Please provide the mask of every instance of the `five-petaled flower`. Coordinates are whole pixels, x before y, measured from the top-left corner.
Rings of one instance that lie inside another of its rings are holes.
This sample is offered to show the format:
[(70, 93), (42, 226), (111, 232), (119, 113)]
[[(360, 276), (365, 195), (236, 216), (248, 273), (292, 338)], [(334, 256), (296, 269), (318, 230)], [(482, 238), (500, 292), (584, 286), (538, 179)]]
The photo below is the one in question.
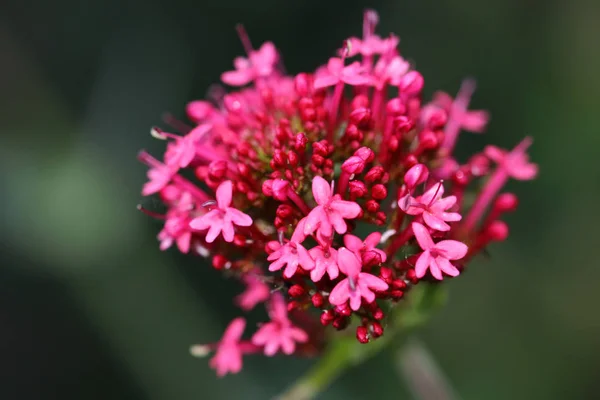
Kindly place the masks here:
[(411, 195), (407, 195), (398, 201), (399, 207), (405, 212), (410, 215), (421, 215), (424, 221), (430, 228), (440, 231), (450, 231), (450, 226), (445, 222), (451, 222), (460, 221), (462, 217), (458, 212), (446, 212), (456, 204), (457, 200), (456, 196), (449, 196), (442, 198), (444, 191), (443, 183), (439, 182), (435, 184), (421, 196), (415, 199)]
[(274, 67), (277, 61), (277, 52), (272, 42), (265, 42), (259, 50), (251, 51), (248, 58), (240, 57), (235, 58), (234, 62), (235, 70), (226, 72), (222, 74), (221, 78), (224, 83), (233, 86), (242, 86), (256, 79), (267, 77), (273, 73)]
[(345, 219), (353, 219), (358, 217), (361, 211), (361, 207), (355, 202), (342, 200), (340, 194), (333, 195), (333, 183), (331, 186), (320, 176), (313, 177), (312, 188), (313, 196), (318, 205), (309, 213), (304, 224), (304, 234), (309, 235), (316, 230), (324, 237), (328, 238), (332, 236), (334, 230), (339, 234), (344, 234), (347, 230)]
[(329, 61), (326, 69), (322, 70), (321, 74), (315, 79), (314, 84), (315, 89), (319, 89), (335, 85), (341, 82), (351, 85), (366, 85), (371, 83), (371, 78), (363, 73), (364, 72), (359, 62), (354, 62), (344, 67), (344, 60), (333, 56)]
[(373, 232), (366, 237), (364, 241), (356, 236), (350, 234), (346, 234), (343, 239), (346, 247), (360, 257), (365, 265), (379, 264), (386, 262), (387, 257), (384, 251), (375, 247), (380, 243), (382, 235), (380, 232)]
[(268, 256), (267, 260), (272, 262), (269, 266), (269, 271), (278, 271), (285, 266), (283, 276), (290, 279), (296, 272), (300, 264), (306, 270), (310, 270), (314, 267), (314, 263), (307, 250), (300, 244), (305, 240), (306, 236), (304, 233), (305, 219), (302, 219), (298, 224), (291, 238), (288, 242), (283, 244), (274, 241), (269, 243), (276, 250)]
[(280, 350), (285, 354), (291, 354), (295, 351), (296, 343), (304, 343), (309, 340), (307, 333), (303, 330), (293, 325), (289, 318), (285, 301), (280, 293), (275, 293), (272, 297), (269, 306), (269, 314), (271, 321), (262, 325), (252, 338), (252, 343), (258, 346), (264, 346), (264, 354), (268, 356), (272, 356)]
[(203, 215), (192, 220), (190, 223), (191, 228), (197, 230), (202, 230), (209, 229), (205, 239), (207, 243), (212, 243), (221, 232), (225, 242), (232, 242), (234, 237), (234, 225), (245, 227), (252, 225), (252, 218), (246, 214), (231, 206), (232, 198), (232, 181), (225, 181), (219, 185), (216, 191), (217, 208), (214, 209)]
[(443, 279), (442, 272), (453, 277), (458, 276), (460, 272), (449, 260), (458, 260), (462, 258), (467, 254), (468, 248), (464, 243), (454, 240), (443, 240), (437, 243), (434, 243), (427, 228), (418, 222), (412, 222), (412, 229), (419, 245), (423, 250), (417, 260), (415, 267), (415, 273), (418, 278), (422, 278), (428, 269), (433, 277), (439, 280)]
[(388, 285), (381, 279), (369, 273), (360, 272), (362, 268), (361, 262), (355, 254), (342, 246), (338, 251), (338, 261), (340, 269), (347, 277), (338, 283), (330, 293), (329, 300), (332, 305), (343, 305), (349, 300), (351, 309), (355, 311), (361, 307), (362, 297), (368, 303), (372, 303), (375, 299), (375, 295), (374, 291), (384, 291), (388, 289)]
[(222, 338), (217, 345), (216, 353), (210, 361), (209, 365), (216, 370), (217, 376), (221, 377), (229, 373), (238, 373), (242, 367), (242, 349), (240, 345), (240, 340), (245, 328), (246, 322), (244, 318), (239, 317), (235, 319), (229, 324), (224, 333)]

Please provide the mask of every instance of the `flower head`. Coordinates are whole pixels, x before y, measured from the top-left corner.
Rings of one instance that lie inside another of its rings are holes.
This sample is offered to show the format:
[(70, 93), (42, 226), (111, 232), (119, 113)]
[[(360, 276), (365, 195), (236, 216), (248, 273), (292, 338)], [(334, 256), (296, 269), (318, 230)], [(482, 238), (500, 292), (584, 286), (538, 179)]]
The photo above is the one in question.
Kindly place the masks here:
[(289, 355), (293, 353), (296, 347), (296, 343), (303, 343), (308, 340), (308, 336), (306, 332), (292, 324), (288, 317), (288, 314), (285, 302), (281, 294), (275, 293), (272, 297), (269, 307), (269, 314), (271, 321), (262, 325), (252, 338), (252, 343), (258, 346), (264, 346), (264, 354), (271, 357), (279, 351)]
[(205, 214), (192, 220), (190, 223), (191, 228), (198, 230), (202, 230), (209, 229), (205, 239), (208, 243), (212, 243), (221, 232), (225, 241), (232, 242), (234, 235), (234, 225), (246, 227), (252, 225), (252, 221), (251, 217), (235, 208), (230, 206), (232, 201), (232, 181), (225, 181), (218, 186), (216, 193), (217, 208), (212, 210)]
[(424, 276), (428, 269), (434, 277), (439, 280), (443, 279), (442, 272), (453, 277), (458, 276), (460, 272), (450, 261), (461, 259), (467, 254), (468, 248), (464, 243), (454, 240), (444, 240), (437, 243), (434, 243), (426, 227), (419, 223), (413, 221), (412, 229), (419, 245), (423, 250), (416, 263), (415, 268), (416, 275), (419, 279)]

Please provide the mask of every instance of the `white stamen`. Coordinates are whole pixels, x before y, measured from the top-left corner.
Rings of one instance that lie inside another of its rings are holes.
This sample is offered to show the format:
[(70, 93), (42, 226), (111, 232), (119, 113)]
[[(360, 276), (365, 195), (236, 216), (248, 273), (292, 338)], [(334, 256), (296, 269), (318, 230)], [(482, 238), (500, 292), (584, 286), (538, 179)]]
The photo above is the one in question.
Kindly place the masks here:
[(380, 244), (381, 244), (385, 243), (388, 239), (396, 233), (396, 230), (392, 229), (385, 231), (382, 235), (380, 239)]
[(190, 354), (195, 357), (205, 357), (210, 354), (211, 351), (209, 346), (205, 345), (195, 345), (190, 347)]
[(165, 140), (168, 138), (160, 132), (156, 127), (152, 127), (150, 132), (151, 136), (157, 139), (161, 140)]

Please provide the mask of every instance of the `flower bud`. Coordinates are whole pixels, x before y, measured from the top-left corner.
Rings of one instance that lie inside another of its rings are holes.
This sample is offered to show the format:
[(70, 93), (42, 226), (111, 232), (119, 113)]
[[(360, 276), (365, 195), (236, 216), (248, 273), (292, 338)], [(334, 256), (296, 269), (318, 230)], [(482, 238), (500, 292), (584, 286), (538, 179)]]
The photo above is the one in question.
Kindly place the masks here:
[(225, 266), (229, 261), (223, 256), (219, 254), (217, 254), (213, 256), (212, 263), (213, 267), (217, 270), (222, 270)]
[(351, 109), (354, 110), (361, 108), (365, 108), (369, 107), (369, 99), (366, 95), (362, 94), (361, 94), (354, 97), (351, 102)]
[(371, 184), (372, 184), (380, 180), (383, 176), (385, 172), (385, 171), (382, 166), (373, 166), (367, 173), (364, 178), (366, 183)]
[(288, 290), (288, 292), (289, 296), (294, 298), (301, 297), (307, 292), (305, 290), (301, 285), (297, 284), (293, 284)]
[(373, 322), (371, 325), (371, 329), (370, 329), (373, 336), (375, 338), (382, 336), (384, 331), (383, 328), (380, 323), (376, 322)]
[(486, 234), (491, 241), (502, 241), (506, 240), (509, 234), (509, 230), (508, 226), (504, 221), (496, 220), (489, 224), (486, 230)]
[(395, 98), (388, 101), (386, 106), (386, 110), (387, 114), (399, 116), (398, 115), (404, 114), (406, 112), (406, 108), (402, 102), (400, 98)]
[(325, 310), (320, 316), (320, 321), (323, 326), (326, 326), (332, 322), (336, 317), (335, 318), (335, 313), (331, 310)]
[(367, 211), (374, 213), (380, 210), (380, 205), (377, 201), (373, 200), (368, 200), (365, 204), (365, 209), (366, 207)]
[(316, 293), (311, 297), (311, 301), (314, 307), (319, 308), (320, 308), (323, 306), (324, 302), (324, 298), (322, 294), (320, 293)]
[(372, 314), (374, 319), (378, 320), (382, 320), (385, 316), (385, 315), (382, 309), (380, 308), (376, 308), (373, 312)]
[(387, 196), (387, 190), (385, 186), (381, 184), (377, 184), (372, 187), (371, 191), (371, 195), (373, 199), (378, 200), (382, 200), (386, 198)]
[(355, 125), (361, 130), (365, 130), (369, 129), (371, 121), (371, 109), (365, 107), (356, 109), (350, 113), (349, 118), (350, 122)]
[(189, 119), (195, 122), (195, 123), (199, 123), (209, 118), (209, 117), (214, 111), (212, 104), (207, 101), (199, 100), (188, 103), (186, 109), (186, 113)]
[(518, 205), (518, 199), (516, 195), (512, 193), (501, 193), (497, 198), (494, 203), (494, 207), (499, 211), (504, 212), (511, 212), (515, 211)]
[(356, 174), (361, 173), (364, 169), (366, 165), (365, 161), (361, 158), (357, 156), (351, 156), (342, 164), (341, 168), (345, 173), (350, 174)]
[(226, 174), (227, 170), (227, 161), (223, 160), (217, 160), (211, 162), (208, 167), (209, 176), (213, 179), (216, 180), (220, 180), (224, 178)]
[(306, 73), (299, 73), (294, 79), (294, 83), (295, 89), (298, 95), (302, 97), (308, 96), (312, 89), (313, 80), (311, 75)]
[(373, 161), (375, 155), (374, 154), (373, 150), (367, 147), (362, 147), (355, 151), (354, 156), (360, 157), (362, 159), (367, 163)]
[(369, 342), (369, 336), (367, 328), (363, 326), (358, 326), (356, 330), (356, 337), (359, 342), (363, 344), (365, 344)]
[(366, 186), (363, 182), (359, 181), (352, 181), (350, 182), (349, 183), (349, 187), (350, 197), (353, 199), (364, 197), (368, 192), (368, 190)]
[(404, 176), (404, 181), (407, 187), (411, 189), (423, 183), (428, 179), (429, 175), (429, 171), (427, 167), (423, 164), (416, 164), (407, 171)]
[(277, 180), (273, 180), (272, 187), (273, 194), (273, 198), (274, 198), (279, 201), (286, 201), (288, 197), (287, 193), (289, 186), (289, 182), (285, 180), (281, 179), (275, 179)]
[(420, 93), (424, 85), (424, 79), (422, 75), (418, 72), (413, 70), (414, 71), (410, 71), (403, 76), (400, 82), (399, 87), (400, 92), (404, 95), (410, 96), (414, 96)]

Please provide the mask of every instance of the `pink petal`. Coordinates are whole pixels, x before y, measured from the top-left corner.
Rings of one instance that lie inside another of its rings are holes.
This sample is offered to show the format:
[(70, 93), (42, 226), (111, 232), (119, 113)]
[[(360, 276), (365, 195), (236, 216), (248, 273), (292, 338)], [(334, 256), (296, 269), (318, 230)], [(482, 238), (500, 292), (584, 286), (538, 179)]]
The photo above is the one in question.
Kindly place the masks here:
[(191, 237), (192, 233), (188, 231), (180, 235), (176, 240), (178, 248), (182, 253), (186, 254), (189, 252), (190, 246)]
[(415, 271), (417, 278), (422, 278), (425, 274), (432, 260), (432, 258), (429, 251), (424, 251), (419, 257), (417, 260), (415, 267)]
[(365, 243), (367, 248), (372, 248), (376, 247), (379, 243), (382, 235), (380, 232), (373, 232), (366, 237), (364, 243)]
[(268, 342), (267, 342), (264, 348), (264, 354), (267, 356), (272, 356), (276, 354), (280, 346), (279, 340), (275, 338)]
[(461, 121), (462, 128), (467, 131), (476, 133), (480, 133), (484, 131), (486, 126), (489, 119), (489, 115), (486, 111), (478, 110), (476, 111), (470, 111), (465, 113)]
[(533, 179), (537, 176), (538, 172), (538, 166), (535, 164), (530, 163), (530, 164), (521, 165), (517, 166), (513, 165), (509, 168), (509, 173), (512, 178), (519, 180), (529, 180)]
[(329, 296), (329, 302), (333, 305), (341, 305), (345, 303), (348, 299), (350, 295), (348, 279), (346, 278), (339, 282), (334, 288), (331, 292)]
[(237, 342), (241, 337), (246, 326), (246, 322), (244, 318), (238, 317), (233, 320), (228, 326), (225, 331), (221, 340), (223, 342)]
[(368, 85), (372, 83), (371, 79), (370, 78), (366, 76), (356, 75), (347, 75), (343, 77), (343, 80), (346, 84), (355, 86), (364, 85)]
[(324, 205), (328, 204), (332, 197), (332, 193), (330, 184), (326, 180), (319, 176), (314, 176), (312, 184), (312, 190), (313, 196), (318, 205)]
[(227, 209), (230, 205), (232, 200), (232, 181), (223, 181), (219, 186), (216, 191), (216, 197), (217, 203), (219, 208), (223, 210)]
[(202, 230), (207, 229), (211, 226), (217, 221), (221, 220), (221, 211), (217, 209), (214, 209), (203, 215), (195, 218), (191, 221), (189, 225), (191, 229), (198, 230)]
[(348, 276), (357, 276), (360, 272), (362, 268), (361, 262), (355, 254), (349, 250), (343, 247), (338, 250), (338, 264), (339, 268), (342, 272)]
[(367, 273), (359, 273), (359, 280), (370, 288), (377, 291), (386, 291), (389, 287), (387, 283), (381, 279), (371, 274)]
[(354, 252), (357, 252), (361, 250), (363, 246), (363, 241), (359, 238), (356, 236), (350, 234), (346, 234), (343, 238), (344, 243), (345, 247), (349, 249)]
[(280, 270), (286, 263), (287, 265), (287, 257), (281, 257), (276, 261), (270, 264), (268, 270), (272, 272)]
[(290, 337), (294, 339), (296, 342), (301, 343), (307, 342), (309, 338), (308, 334), (306, 332), (299, 328), (293, 326), (289, 328), (289, 333)]
[(432, 209), (438, 211), (436, 210), (444, 211), (454, 206), (455, 205), (457, 200), (456, 196), (452, 195), (444, 198), (441, 198), (432, 205)]
[(298, 258), (299, 262), (303, 269), (308, 270), (306, 271), (311, 270), (315, 267), (315, 263), (313, 259), (311, 257), (308, 252), (301, 244), (297, 244), (296, 247), (297, 248)]
[(241, 71), (232, 71), (224, 72), (221, 76), (221, 80), (226, 84), (232, 86), (242, 86), (248, 83), (252, 80), (252, 75), (250, 70)]
[(283, 276), (288, 279), (290, 278), (296, 273), (298, 268), (299, 262), (297, 258), (292, 258), (290, 257), (287, 262), (287, 265), (283, 273)]
[(211, 243), (214, 242), (214, 241), (221, 231), (223, 227), (223, 222), (224, 221), (220, 220), (219, 221), (215, 221), (213, 225), (211, 225), (205, 239), (207, 243)]
[(313, 85), (316, 90), (327, 87), (335, 85), (339, 82), (339, 78), (337, 76), (331, 75), (321, 75), (314, 80), (314, 84)]
[(361, 305), (362, 302), (361, 297), (361, 292), (358, 290), (349, 293), (350, 303), (350, 308), (355, 311), (359, 309)]
[(315, 268), (312, 270), (310, 275), (313, 282), (319, 282), (325, 274), (326, 270), (324, 263), (318, 262), (317, 261)]
[(454, 277), (459, 275), (460, 271), (445, 258), (441, 257), (437, 257), (436, 260), (437, 264), (442, 271), (448, 275)]
[(459, 213), (451, 212), (453, 213), (446, 213), (444, 212), (440, 214), (441, 218), (445, 221), (453, 222), (455, 221), (459, 221), (463, 218), (462, 217)]
[(289, 337), (284, 335), (280, 338), (281, 340), (281, 344), (282, 352), (287, 355), (290, 355), (294, 352), (295, 348), (295, 344), (293, 340)]
[(439, 267), (435, 259), (432, 258), (431, 260), (430, 267), (431, 268), (429, 268), (432, 275), (432, 276), (438, 280), (443, 280), (443, 276)]
[(420, 246), (423, 250), (427, 250), (433, 248), (434, 244), (432, 239), (427, 228), (421, 224), (416, 222), (412, 222), (412, 228), (413, 232)]
[(439, 251), (443, 254), (444, 258), (451, 260), (457, 260), (463, 258), (467, 254), (468, 248), (464, 243), (454, 240), (444, 240), (435, 244), (435, 249)]
[(436, 201), (442, 197), (444, 193), (444, 188), (441, 182), (440, 182), (436, 184), (435, 184), (430, 188), (421, 196), (420, 201), (422, 203), (426, 205)]
[(230, 243), (233, 241), (235, 232), (234, 227), (230, 220), (229, 221), (228, 215), (226, 215), (224, 220), (223, 220), (221, 229), (223, 237), (225, 241)]
[(440, 231), (448, 231), (450, 230), (450, 226), (444, 222), (441, 218), (428, 212), (424, 212), (422, 215), (425, 223), (430, 227), (435, 230)]
[(330, 208), (340, 213), (343, 218), (348, 219), (354, 219), (359, 215), (361, 211), (361, 207), (357, 203), (352, 201), (338, 200), (333, 200), (330, 204)]
[(254, 335), (252, 336), (251, 341), (254, 344), (258, 346), (264, 346), (267, 342), (271, 341), (272, 337), (276, 336), (278, 332), (276, 323), (270, 322), (262, 325)]
[[(330, 223), (338, 234), (345, 234), (347, 230), (347, 226), (344, 220), (344, 219), (340, 213), (335, 211), (332, 211), (328, 213), (329, 224)], [(322, 233), (326, 236), (331, 236), (324, 232)]]
[(306, 235), (304, 231), (305, 229), (306, 217), (301, 219), (298, 223), (294, 232), (291, 239), (292, 242), (301, 243), (306, 239)]
[(327, 215), (324, 211), (322, 206), (317, 206), (309, 213), (305, 220), (303, 233), (306, 235), (310, 235), (320, 226), (322, 221), (327, 220)]
[(327, 68), (329, 72), (333, 75), (339, 75), (343, 69), (344, 67), (344, 62), (339, 58), (335, 57), (331, 57), (328, 61)]
[(232, 207), (227, 207), (226, 212), (232, 222), (236, 225), (245, 227), (250, 226), (251, 226), (253, 221), (251, 217), (248, 215)]
[(503, 150), (495, 146), (489, 145), (487, 146), (486, 146), (484, 150), (484, 154), (490, 159), (494, 161), (499, 164), (502, 163), (506, 156), (506, 152)]
[(281, 293), (274, 293), (271, 299), (269, 306), (269, 315), (273, 321), (276, 321), (282, 323), (286, 323), (289, 321), (288, 318), (287, 306), (283, 296)]

